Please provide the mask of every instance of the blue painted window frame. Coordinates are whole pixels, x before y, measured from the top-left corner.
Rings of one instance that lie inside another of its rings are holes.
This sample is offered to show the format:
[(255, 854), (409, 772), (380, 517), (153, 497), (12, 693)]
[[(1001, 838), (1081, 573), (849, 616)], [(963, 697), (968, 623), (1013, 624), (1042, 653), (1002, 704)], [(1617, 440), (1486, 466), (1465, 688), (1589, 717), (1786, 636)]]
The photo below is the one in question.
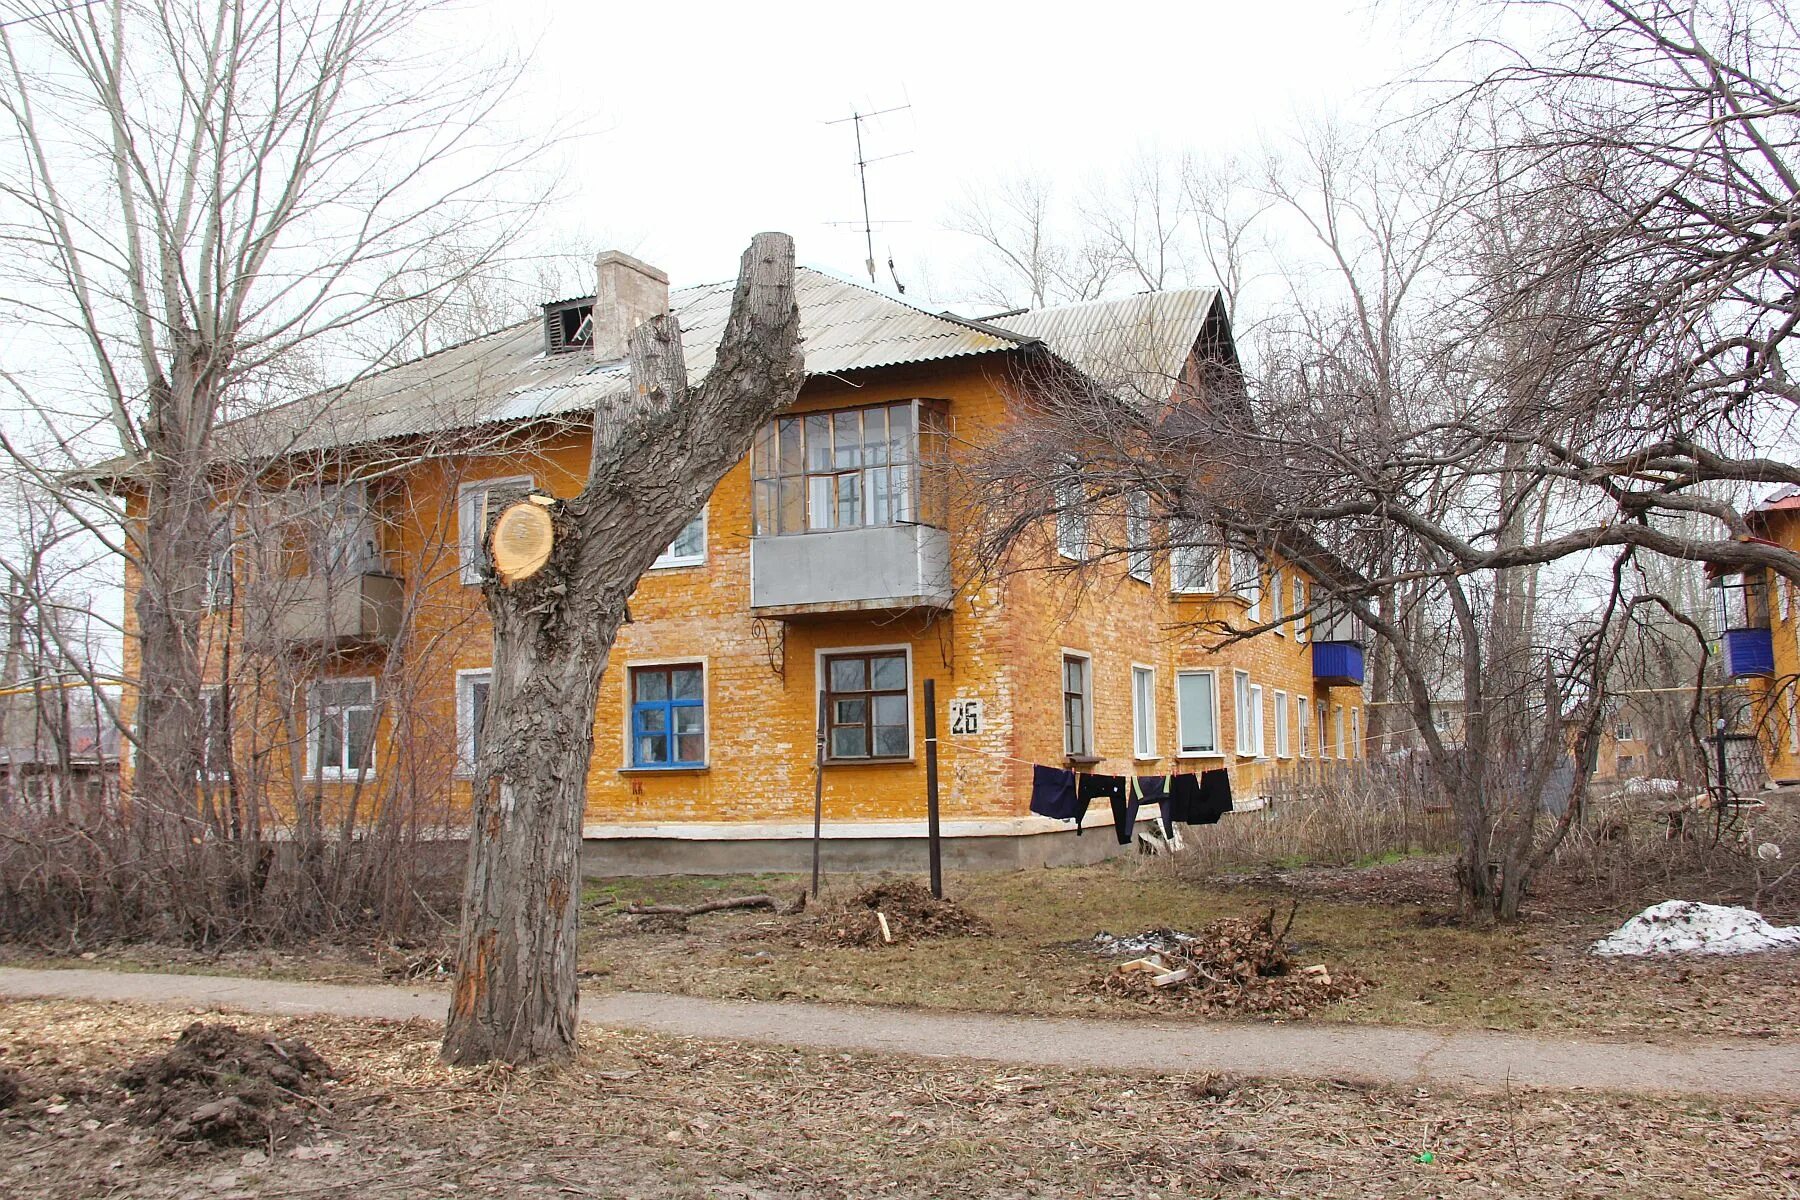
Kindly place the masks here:
[[(705, 763), (706, 728), (705, 709), (705, 671), (701, 663), (672, 663), (630, 668), (629, 675), (632, 699), (631, 710), (631, 764), (634, 769), (677, 769), (703, 767)], [(699, 758), (686, 759), (678, 757), (680, 738), (676, 730), (676, 710), (696, 710), (700, 715), (699, 729), (690, 732), (698, 736), (701, 749)], [(700, 679), (699, 698), (678, 699), (673, 696), (673, 676), (677, 671), (693, 671)], [(659, 674), (665, 677), (662, 699), (638, 700), (641, 678)], [(664, 739), (664, 759), (656, 760), (645, 755), (644, 739), (659, 735)], [(652, 715), (660, 716), (660, 728), (653, 728)]]

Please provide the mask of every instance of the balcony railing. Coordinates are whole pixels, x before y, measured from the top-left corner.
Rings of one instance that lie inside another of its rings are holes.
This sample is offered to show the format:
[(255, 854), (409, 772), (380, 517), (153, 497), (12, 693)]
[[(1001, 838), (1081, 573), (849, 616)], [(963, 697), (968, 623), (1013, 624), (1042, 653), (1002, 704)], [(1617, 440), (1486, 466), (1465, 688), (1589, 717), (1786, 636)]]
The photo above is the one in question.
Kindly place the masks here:
[(873, 525), (832, 531), (752, 538), (751, 550), (751, 610), (755, 615), (779, 617), (923, 608), (946, 608), (953, 598), (948, 531), (926, 525)]
[(1723, 635), (1724, 654), (1730, 678), (1761, 677), (1772, 676), (1775, 672), (1772, 632), (1768, 627), (1727, 629)]
[(253, 614), (261, 610), (260, 630), (267, 639), (285, 643), (333, 646), (391, 643), (400, 631), (403, 589), (401, 578), (379, 572), (347, 573), (309, 576), (282, 580), (265, 603), (252, 609)]
[(1315, 683), (1324, 687), (1361, 686), (1365, 677), (1365, 663), (1364, 648), (1360, 643), (1345, 641), (1315, 641), (1312, 646), (1313, 674)]

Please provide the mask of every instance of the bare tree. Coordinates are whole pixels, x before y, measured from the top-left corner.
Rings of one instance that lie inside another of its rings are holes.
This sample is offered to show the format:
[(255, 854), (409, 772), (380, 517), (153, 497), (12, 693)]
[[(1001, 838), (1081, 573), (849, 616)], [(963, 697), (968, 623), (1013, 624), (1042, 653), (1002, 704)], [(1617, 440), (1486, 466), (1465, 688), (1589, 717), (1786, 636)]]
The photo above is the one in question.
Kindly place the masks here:
[[(8, 448), (122, 554), (136, 591), (134, 620), (136, 788), (169, 812), (190, 810), (204, 755), (198, 648), (215, 518), (216, 428), (222, 417), (282, 398), (268, 394), (299, 358), (328, 356), (330, 342), (371, 315), (453, 291), (459, 277), (433, 277), (420, 292), (403, 282), (441, 238), (456, 236), (475, 265), (492, 256), (530, 205), (508, 205), (494, 186), (531, 148), (496, 150), (475, 135), (506, 97), (512, 67), (457, 69), (395, 52), (417, 43), (435, 0), (247, 0), (184, 6), (114, 0), (3, 23), (0, 40), (7, 70), (0, 97), (12, 146), (0, 192), (0, 234), (15, 287), (10, 308), (62, 356), (62, 372), (8, 373), (7, 381), (37, 427), (33, 436), (8, 435)], [(43, 465), (94, 459), (109, 436), (122, 459), (107, 473), (128, 498), (122, 509), (83, 506)]]
[(644, 571), (706, 501), (722, 476), (748, 452), (755, 431), (796, 398), (803, 377), (792, 241), (784, 234), (760, 234), (746, 251), (716, 359), (702, 384), (688, 388), (679, 323), (667, 313), (644, 322), (630, 334), (631, 390), (596, 404), (589, 474), (579, 495), (549, 504), (555, 541), (541, 570), (510, 584), (491, 572), (485, 586), (495, 639), (485, 753), (477, 773), (455, 990), (444, 1041), (444, 1057), (453, 1063), (518, 1062), (568, 1055), (575, 1045), (580, 844), (598, 689), (628, 601)]

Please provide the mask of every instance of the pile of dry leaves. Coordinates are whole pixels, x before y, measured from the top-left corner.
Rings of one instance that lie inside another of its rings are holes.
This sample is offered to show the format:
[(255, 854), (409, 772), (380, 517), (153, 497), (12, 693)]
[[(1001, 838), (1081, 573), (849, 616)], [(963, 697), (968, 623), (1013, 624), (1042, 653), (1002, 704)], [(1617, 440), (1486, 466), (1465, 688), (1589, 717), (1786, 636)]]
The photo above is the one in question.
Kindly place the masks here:
[(119, 1083), (129, 1092), (125, 1113), (133, 1123), (157, 1129), (173, 1140), (256, 1146), (276, 1143), (307, 1124), (326, 1107), (309, 1095), (333, 1074), (327, 1063), (303, 1041), (278, 1039), (266, 1034), (245, 1033), (233, 1026), (197, 1022), (187, 1027), (170, 1050), (135, 1063), (119, 1076)]
[(1095, 944), (1103, 950), (1118, 946), (1149, 951), (1103, 975), (1096, 986), (1111, 993), (1156, 1002), (1171, 1002), (1213, 1013), (1302, 1018), (1315, 1009), (1355, 997), (1367, 989), (1369, 981), (1347, 970), (1332, 971), (1322, 964), (1302, 966), (1293, 959), (1285, 939), (1293, 921), (1293, 909), (1278, 931), (1276, 909), (1272, 908), (1259, 921), (1227, 918), (1210, 923), (1197, 936), (1155, 930), (1133, 939), (1097, 938)]
[(807, 937), (811, 942), (836, 945), (867, 946), (928, 939), (965, 936), (985, 936), (992, 932), (987, 922), (956, 903), (934, 897), (927, 888), (912, 880), (882, 882), (856, 893), (840, 907), (814, 918)]

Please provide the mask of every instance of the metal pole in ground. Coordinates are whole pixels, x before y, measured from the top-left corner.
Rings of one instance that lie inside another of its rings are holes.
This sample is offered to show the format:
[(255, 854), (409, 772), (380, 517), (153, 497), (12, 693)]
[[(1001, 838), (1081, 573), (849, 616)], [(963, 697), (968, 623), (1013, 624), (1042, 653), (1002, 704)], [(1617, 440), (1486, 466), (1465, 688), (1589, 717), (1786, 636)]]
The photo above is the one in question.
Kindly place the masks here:
[(822, 825), (822, 794), (823, 766), (825, 761), (827, 720), (826, 709), (826, 692), (821, 688), (818, 697), (816, 732), (814, 817), (811, 869), (811, 895), (815, 900), (819, 897), (820, 887)]
[(941, 899), (943, 895), (941, 853), (941, 833), (939, 799), (937, 717), (935, 680), (926, 679), (924, 685), (927, 805), (930, 889), (933, 896)]

